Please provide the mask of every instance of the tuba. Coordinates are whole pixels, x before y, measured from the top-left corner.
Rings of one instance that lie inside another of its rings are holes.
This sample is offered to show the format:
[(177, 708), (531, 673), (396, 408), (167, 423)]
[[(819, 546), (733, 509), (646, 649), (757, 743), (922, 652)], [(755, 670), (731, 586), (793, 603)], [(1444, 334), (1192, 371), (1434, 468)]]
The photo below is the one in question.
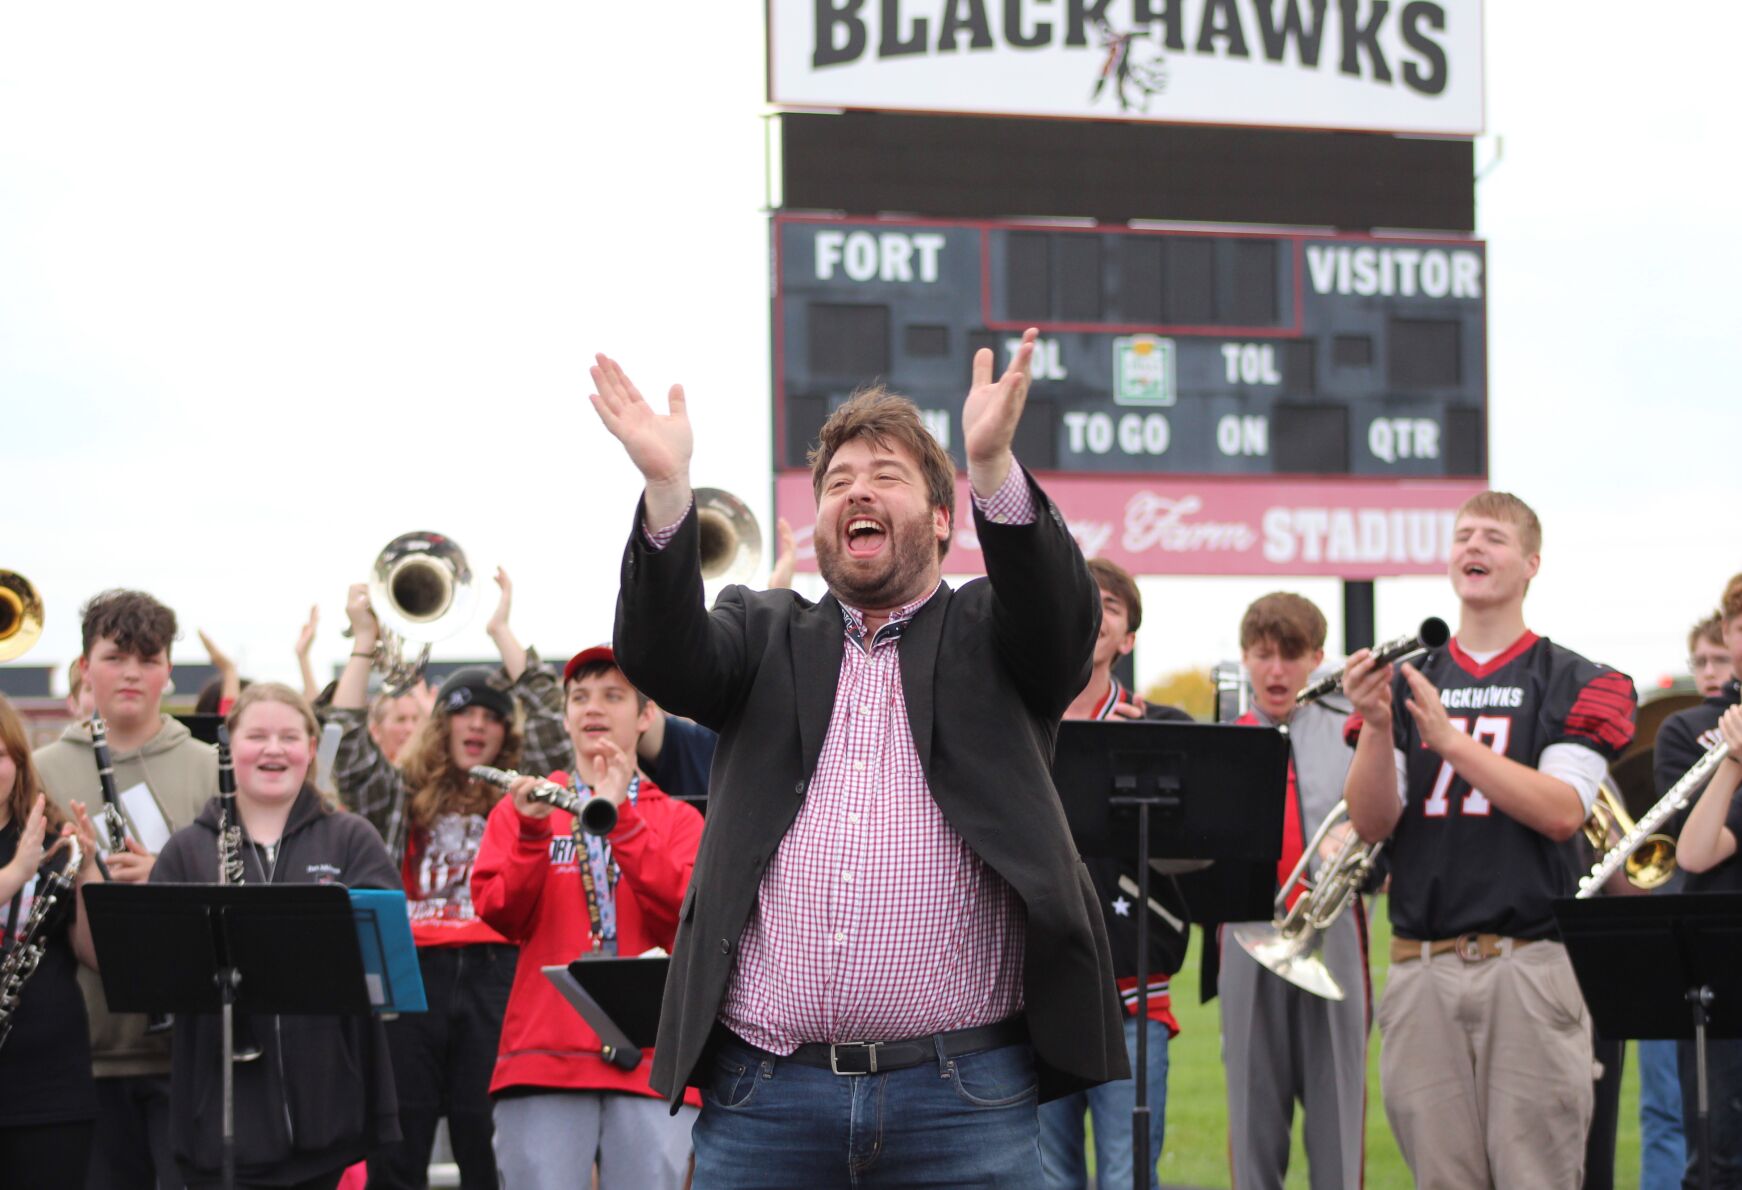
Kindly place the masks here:
[[(370, 601), (381, 630), (372, 663), (388, 693), (396, 696), (417, 683), (428, 661), (432, 644), (461, 630), (469, 620), (475, 595), (472, 573), (463, 551), (455, 542), (439, 533), (409, 532), (392, 540), (376, 557), (369, 571), (368, 586)], [(408, 642), (422, 645), (413, 657), (407, 654)]]
[(41, 596), (33, 584), (22, 575), (10, 570), (0, 569), (0, 662), (11, 660), (22, 655), (35, 645), (43, 631), (44, 614)]
[(705, 604), (710, 606), (725, 586), (750, 582), (761, 567), (762, 537), (756, 520), (746, 504), (731, 492), (718, 488), (703, 487), (694, 489)]

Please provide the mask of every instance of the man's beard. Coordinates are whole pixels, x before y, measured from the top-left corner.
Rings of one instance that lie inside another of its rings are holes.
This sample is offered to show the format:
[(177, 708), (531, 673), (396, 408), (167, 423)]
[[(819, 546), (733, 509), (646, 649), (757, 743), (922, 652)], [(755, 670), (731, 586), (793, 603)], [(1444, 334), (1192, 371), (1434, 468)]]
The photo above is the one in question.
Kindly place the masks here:
[[(850, 569), (854, 561), (847, 555), (837, 534), (818, 536), (814, 542), (819, 569), (832, 593), (844, 604), (862, 610), (894, 609), (927, 593), (919, 588), (930, 573), (939, 543), (930, 533), (932, 522), (930, 511), (905, 523), (891, 524), (885, 554), (877, 559), (875, 570), (853, 574)], [(853, 514), (844, 511), (840, 523), (844, 524)]]

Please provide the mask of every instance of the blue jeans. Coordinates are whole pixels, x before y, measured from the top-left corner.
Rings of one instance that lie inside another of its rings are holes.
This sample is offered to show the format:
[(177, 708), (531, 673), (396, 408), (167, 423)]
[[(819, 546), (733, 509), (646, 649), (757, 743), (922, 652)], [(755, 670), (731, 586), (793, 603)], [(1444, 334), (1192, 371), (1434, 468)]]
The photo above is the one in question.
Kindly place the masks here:
[(1635, 1043), (1639, 1076), (1639, 1113), (1641, 1137), (1640, 1190), (1675, 1190), (1680, 1186), (1687, 1161), (1676, 1047), (1674, 1040), (1642, 1040)]
[[(1089, 1184), (1085, 1160), (1084, 1113), (1092, 1114), (1097, 1171), (1095, 1184), (1102, 1190), (1126, 1190), (1133, 1185), (1133, 1147), (1132, 1114), (1135, 1102), (1135, 1079), (1126, 1079), (1105, 1084), (1049, 1102), (1040, 1108), (1042, 1158), (1048, 1190), (1086, 1190)], [(1148, 1184), (1153, 1190), (1159, 1185), (1154, 1164), (1159, 1160), (1164, 1139), (1169, 1029), (1158, 1021), (1145, 1021), (1148, 1031), (1147, 1105), (1149, 1109), (1150, 1166)], [(1137, 1019), (1127, 1016), (1124, 1027), (1127, 1051), (1135, 1072)]]
[(696, 1158), (694, 1190), (848, 1187), (990, 1187), (1038, 1190), (1042, 1187), (1037, 1120), (1037, 1080), (1031, 1046), (1019, 1043), (879, 1074), (847, 1075), (788, 1061), (732, 1037), (716, 1047), (702, 1092), (703, 1106), (691, 1136)]

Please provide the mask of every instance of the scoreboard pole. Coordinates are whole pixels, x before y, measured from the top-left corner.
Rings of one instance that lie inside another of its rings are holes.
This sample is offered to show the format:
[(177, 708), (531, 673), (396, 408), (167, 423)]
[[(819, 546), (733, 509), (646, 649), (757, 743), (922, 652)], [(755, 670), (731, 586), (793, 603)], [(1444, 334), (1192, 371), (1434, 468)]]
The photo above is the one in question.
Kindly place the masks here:
[(1346, 656), (1358, 649), (1371, 647), (1375, 642), (1375, 583), (1371, 580), (1344, 580), (1342, 585), (1343, 605), (1343, 651)]

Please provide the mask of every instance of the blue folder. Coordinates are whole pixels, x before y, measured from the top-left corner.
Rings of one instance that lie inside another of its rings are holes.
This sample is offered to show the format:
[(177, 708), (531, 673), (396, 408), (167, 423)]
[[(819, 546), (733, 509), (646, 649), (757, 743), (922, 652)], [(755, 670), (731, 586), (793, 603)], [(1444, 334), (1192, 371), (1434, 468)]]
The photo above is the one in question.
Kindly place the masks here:
[(427, 1003), (415, 946), (410, 932), (405, 893), (399, 890), (349, 889), (371, 1006), (374, 1012), (391, 1014), (427, 1011)]

